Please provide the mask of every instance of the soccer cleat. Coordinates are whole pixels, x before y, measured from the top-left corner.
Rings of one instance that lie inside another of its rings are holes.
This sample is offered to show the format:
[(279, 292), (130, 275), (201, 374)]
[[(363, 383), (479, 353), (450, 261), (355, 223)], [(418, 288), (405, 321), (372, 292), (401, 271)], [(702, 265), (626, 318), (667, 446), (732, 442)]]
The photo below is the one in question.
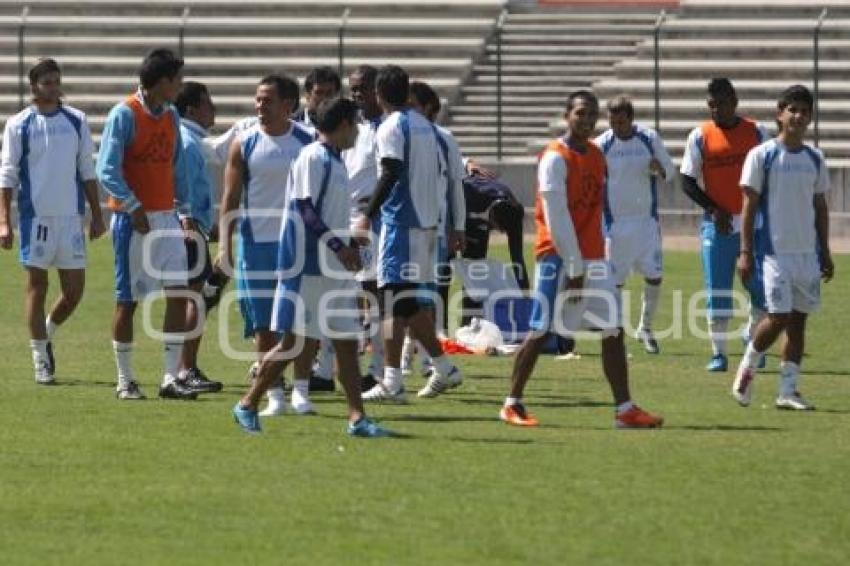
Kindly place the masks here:
[(510, 425), (524, 427), (535, 427), (539, 425), (538, 419), (528, 413), (523, 405), (517, 402), (516, 404), (503, 406), (500, 411), (499, 418), (504, 422)]
[(643, 410), (634, 404), (631, 408), (616, 416), (615, 421), (615, 428), (620, 429), (635, 429), (658, 428), (662, 426), (664, 421), (662, 417), (654, 415)]
[(422, 377), (429, 377), (430, 374), (434, 369), (433, 363), (430, 357), (423, 357), (421, 364), (421, 373)]
[(144, 400), (146, 398), (136, 381), (130, 381), (120, 385), (116, 391), (116, 397), (120, 400)]
[(187, 370), (185, 378), (181, 381), (185, 382), (186, 387), (198, 393), (211, 393), (220, 392), (224, 386), (221, 382), (210, 380), (200, 368), (195, 367)]
[(335, 391), (335, 383), (333, 379), (326, 379), (321, 377), (314, 373), (312, 373), (309, 379), (309, 392), (331, 392)]
[(55, 376), (56, 364), (51, 341), (48, 341), (46, 345), (47, 361), (47, 371), (50, 377)]
[(815, 406), (803, 398), (799, 392), (795, 391), (790, 394), (780, 394), (775, 401), (775, 407), (778, 409), (804, 411), (811, 411), (815, 410)]
[(56, 382), (53, 375), (49, 369), (49, 362), (45, 361), (42, 361), (37, 363), (34, 373), (34, 378), (36, 383), (42, 385), (52, 385)]
[(312, 415), (316, 414), (312, 403), (310, 399), (302, 395), (297, 389), (293, 389), (291, 395), (290, 404), (294, 411), (298, 415)]
[(656, 340), (650, 329), (642, 329), (638, 331), (638, 339), (643, 345), (646, 352), (650, 354), (660, 354), (660, 349)]
[(732, 395), (739, 404), (744, 407), (749, 406), (751, 402), (755, 375), (755, 371), (751, 368), (740, 366), (737, 371), (735, 379), (732, 386)]
[[(453, 387), (449, 377), (458, 369), (454, 367), (452, 371), (444, 380), (436, 371), (432, 372), (425, 386), (417, 392), (417, 396), (421, 398), (434, 398), (447, 391)], [(461, 372), (457, 371), (458, 375)]]
[(239, 402), (232, 408), (232, 414), (235, 421), (245, 432), (252, 434), (257, 434), (262, 431), (259, 416), (256, 410), (244, 407)]
[(727, 357), (723, 354), (715, 354), (706, 366), (706, 370), (709, 372), (726, 372), (728, 369), (728, 361)]
[(384, 438), (393, 436), (392, 432), (382, 427), (367, 417), (364, 416), (354, 423), (349, 423), (347, 429), (347, 433), (351, 436), (363, 438)]
[(366, 392), (372, 389), (378, 382), (375, 378), (373, 374), (370, 373), (362, 377), (361, 384), (361, 391)]
[(188, 400), (195, 400), (199, 396), (197, 392), (189, 388), (186, 383), (181, 380), (173, 379), (166, 384), (160, 386), (158, 396), (163, 399)]
[(281, 416), (286, 413), (285, 403), (284, 399), (269, 398), (266, 408), (259, 412), (259, 417), (270, 417)]
[(362, 395), (362, 400), (367, 401), (382, 402), (399, 404), (403, 404), (407, 403), (405, 389), (402, 384), (397, 391), (393, 392), (386, 388), (383, 383), (379, 383)]

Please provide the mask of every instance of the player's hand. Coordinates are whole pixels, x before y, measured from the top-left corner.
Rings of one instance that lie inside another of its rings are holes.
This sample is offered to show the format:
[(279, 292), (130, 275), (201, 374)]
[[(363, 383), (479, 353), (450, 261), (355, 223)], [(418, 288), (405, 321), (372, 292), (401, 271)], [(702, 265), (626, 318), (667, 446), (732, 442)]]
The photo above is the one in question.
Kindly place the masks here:
[(2, 221), (0, 224), (0, 248), (5, 249), (11, 249), (13, 245), (14, 239), (14, 233), (11, 227), (11, 224), (7, 221)]
[(732, 231), (732, 215), (721, 209), (715, 209), (712, 214), (712, 218), (717, 232), (723, 235), (729, 235)]
[(93, 241), (99, 238), (106, 233), (106, 226), (103, 218), (101, 214), (93, 214), (90, 221), (89, 230), (89, 239)]
[(187, 217), (180, 220), (184, 234), (184, 239), (188, 241), (196, 239), (194, 235), (198, 230), (195, 221), (191, 218)]
[(145, 212), (142, 207), (137, 207), (131, 214), (131, 221), (135, 230), (141, 234), (147, 234), (150, 230), (150, 226)]
[(347, 270), (354, 272), (360, 271), (362, 268), (362, 264), (360, 254), (358, 250), (351, 246), (344, 246), (335, 253), (340, 261)]
[(576, 277), (568, 278), (566, 284), (566, 290), (568, 294), (568, 302), (575, 304), (581, 300), (581, 291), (584, 287), (584, 276), (581, 275)]
[(834, 275), (834, 264), (829, 251), (821, 254), (820, 263), (821, 272), (821, 276), (825, 282), (831, 281)]
[(355, 219), (351, 224), (352, 237), (357, 245), (362, 247), (369, 246), (371, 242), (371, 225), (370, 220), (364, 213)]
[(466, 248), (466, 237), (464, 231), (453, 230), (449, 232), (448, 239), (448, 250), (450, 255), (456, 252), (463, 253)]
[(749, 252), (741, 252), (738, 257), (737, 264), (737, 268), (741, 281), (745, 285), (749, 282), (753, 275), (754, 263), (753, 253)]
[(466, 165), (466, 171), (468, 175), (475, 175), (483, 177), (492, 180), (497, 178), (497, 174), (494, 172), (476, 163), (473, 159), (469, 159)]
[(652, 174), (661, 177), (662, 179), (666, 179), (666, 173), (663, 166), (657, 158), (652, 158), (649, 165), (649, 169)]

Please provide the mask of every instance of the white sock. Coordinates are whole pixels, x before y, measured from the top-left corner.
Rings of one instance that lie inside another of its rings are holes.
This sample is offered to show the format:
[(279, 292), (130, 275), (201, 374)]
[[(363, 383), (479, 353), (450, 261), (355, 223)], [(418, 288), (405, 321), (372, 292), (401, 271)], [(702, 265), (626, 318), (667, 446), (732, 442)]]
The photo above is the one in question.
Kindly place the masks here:
[(754, 346), (754, 340), (751, 340), (748, 344), (741, 362), (742, 366), (750, 369), (755, 370), (764, 352), (758, 352)]
[(391, 392), (397, 392), (402, 386), (402, 376), (400, 368), (393, 368), (385, 365), (384, 372), (384, 377), (382, 383), (385, 388)]
[(709, 334), (712, 345), (713, 355), (721, 354), (726, 355), (726, 347), (727, 343), (726, 334), (728, 329), (729, 319), (727, 318), (718, 318), (709, 320)]
[(448, 357), (444, 355), (439, 356), (432, 359), (433, 365), (437, 372), (440, 377), (446, 377), (450, 373), (454, 366), (451, 362)]
[(639, 328), (643, 330), (647, 330), (651, 329), (654, 321), (654, 317), (657, 310), (661, 289), (661, 285), (650, 285), (648, 284), (644, 286), (642, 298), (642, 308)]
[(270, 404), (283, 404), (285, 401), (285, 390), (281, 387), (275, 387), (268, 389), (266, 394)]
[(780, 364), (780, 374), (779, 395), (793, 395), (797, 390), (798, 380), (800, 373), (800, 366), (794, 362), (786, 361), (782, 361)]
[(629, 400), (617, 406), (616, 411), (617, 415), (620, 415), (624, 413), (634, 407), (634, 403), (630, 400)]
[(747, 336), (752, 340), (755, 334), (756, 328), (761, 321), (766, 315), (766, 312), (752, 305), (750, 309), (750, 314), (748, 323)]
[(45, 323), (47, 335), (47, 340), (52, 341), (57, 329), (59, 325), (53, 322), (49, 314), (46, 318)]
[(167, 385), (178, 376), (181, 362), (184, 338), (182, 334), (165, 334), (164, 341), (164, 368), (163, 385)]
[(309, 379), (295, 379), (294, 382), (293, 393), (298, 393), (301, 397), (305, 399), (309, 398)]
[(33, 364), (35, 368), (39, 368), (41, 364), (47, 363), (48, 359), (47, 352), (47, 344), (48, 340), (30, 340), (30, 346), (31, 344)]
[(405, 336), (402, 351), (402, 361), (407, 360), (412, 363), (413, 356), (415, 355), (415, 343), (409, 336)]
[(504, 405), (506, 407), (521, 404), (521, 398), (508, 396), (505, 400)]
[(131, 356), (133, 347), (133, 343), (124, 343), (112, 340), (112, 342), (118, 375), (118, 385), (121, 387), (134, 380), (131, 362)]

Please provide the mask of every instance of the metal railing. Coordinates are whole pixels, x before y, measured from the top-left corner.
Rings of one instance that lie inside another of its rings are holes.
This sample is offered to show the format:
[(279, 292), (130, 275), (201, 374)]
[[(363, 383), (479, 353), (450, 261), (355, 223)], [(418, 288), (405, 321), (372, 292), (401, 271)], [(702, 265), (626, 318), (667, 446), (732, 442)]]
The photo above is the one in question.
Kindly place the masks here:
[(813, 31), (813, 90), (814, 106), (813, 111), (814, 133), (814, 143), (816, 147), (819, 146), (820, 128), (819, 102), (820, 88), (820, 35), (823, 24), (828, 14), (827, 8), (824, 8), (819, 16)]
[(666, 19), (666, 10), (661, 10), (654, 26), (654, 114), (655, 128), (656, 132), (660, 132), (660, 61), (661, 57), (660, 46), (660, 37), (663, 25)]
[(496, 153), (498, 162), (501, 163), (503, 158), (503, 105), (502, 64), (502, 40), (504, 23), (508, 13), (507, 9), (503, 9), (498, 19), (495, 32), (496, 46), (496, 70), (497, 74), (496, 79)]

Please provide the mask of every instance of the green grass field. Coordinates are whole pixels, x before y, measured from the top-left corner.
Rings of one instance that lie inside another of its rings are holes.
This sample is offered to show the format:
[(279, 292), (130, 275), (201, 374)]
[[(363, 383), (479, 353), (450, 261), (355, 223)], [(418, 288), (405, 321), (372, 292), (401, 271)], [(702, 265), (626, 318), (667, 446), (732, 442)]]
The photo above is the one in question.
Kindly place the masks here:
[[(583, 359), (566, 363), (544, 358), (530, 384), (527, 401), (544, 425), (535, 431), (509, 428), (495, 419), (507, 388), (511, 359), (463, 357), (459, 362), (467, 378), (462, 388), (446, 396), (401, 407), (374, 407), (373, 415), (408, 438), (373, 441), (349, 439), (344, 433), (344, 404), (340, 395), (315, 396), (319, 415), (268, 420), (262, 437), (248, 437), (233, 425), (228, 411), (242, 391), (247, 362), (226, 359), (217, 345), (218, 316), (210, 320), (210, 338), (202, 345), (201, 364), (211, 376), (226, 381), (225, 392), (191, 403), (158, 401), (122, 404), (114, 399), (109, 324), (113, 304), (110, 242), (103, 240), (90, 247), (89, 281), (83, 305), (56, 337), (59, 386), (41, 388), (33, 383), (23, 304), (24, 275), (11, 252), (0, 257), (0, 564), (378, 564), (382, 565), (529, 564), (842, 564), (850, 555), (850, 497), (846, 475), (850, 466), (850, 368), (846, 359), (850, 257), (837, 257), (838, 279), (824, 288), (824, 308), (810, 323), (803, 390), (819, 407), (807, 415), (774, 410), (778, 361), (772, 356), (758, 383), (753, 407), (740, 409), (727, 393), (733, 376), (705, 373), (708, 344), (692, 338), (662, 342), (662, 356), (649, 357), (630, 340), (632, 382), (637, 401), (667, 418), (660, 431), (614, 431), (608, 387), (602, 379), (597, 344), (580, 344)], [(671, 289), (682, 289), (686, 296), (701, 285), (695, 253), (667, 254), (667, 285), (658, 327), (669, 322)], [(161, 364), (160, 345), (138, 333), (134, 367), (149, 398), (155, 395)], [(230, 338), (239, 345), (238, 316), (231, 308)], [(732, 346), (734, 365), (742, 348), (737, 340)], [(417, 375), (407, 387), (416, 389), (423, 382)]]

